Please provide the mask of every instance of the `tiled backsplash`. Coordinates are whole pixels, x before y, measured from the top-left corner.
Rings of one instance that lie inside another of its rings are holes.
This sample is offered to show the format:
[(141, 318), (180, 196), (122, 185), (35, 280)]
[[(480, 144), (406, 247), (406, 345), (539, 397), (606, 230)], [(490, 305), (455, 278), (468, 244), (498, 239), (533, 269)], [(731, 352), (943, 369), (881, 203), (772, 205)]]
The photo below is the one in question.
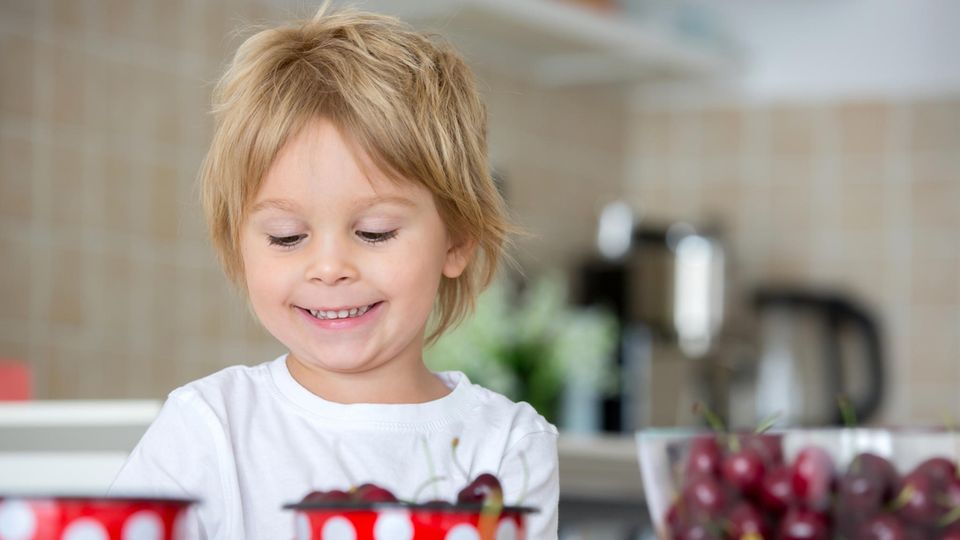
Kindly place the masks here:
[(160, 397), (178, 385), (233, 363), (265, 361), (282, 351), (252, 320), (243, 301), (227, 287), (207, 241), (194, 181), (213, 126), (207, 114), (209, 94), (224, 62), (239, 42), (229, 33), (242, 22), (257, 22), (271, 15), (261, 2), (191, 2), (63, 1), (37, 2), (25, 1), (3, 2), (0, 12), (0, 250), (5, 255), (0, 272), (0, 357), (24, 358), (35, 367), (37, 397)]
[[(0, 254), (0, 356), (24, 358), (36, 367), (38, 397), (160, 397), (175, 386), (230, 364), (265, 361), (282, 349), (253, 322), (242, 299), (230, 291), (215, 262), (200, 215), (195, 178), (212, 131), (206, 108), (212, 86), (239, 39), (231, 31), (242, 23), (283, 18), (289, 13), (259, 1), (168, 2), (109, 0), (35, 2), (22, 0), (0, 3)], [(949, 409), (960, 410), (960, 196), (960, 97), (839, 103), (629, 108), (615, 89), (547, 90), (495, 78), (480, 67), (481, 87), (490, 108), (491, 163), (503, 173), (512, 210), (533, 236), (518, 240), (517, 258), (530, 273), (549, 266), (572, 267), (592, 249), (595, 219), (601, 204), (624, 195), (653, 218), (721, 224), (741, 282), (801, 281), (846, 288), (881, 313), (898, 383), (886, 414), (890, 419), (938, 422)]]
[(633, 118), (626, 188), (627, 198), (652, 221), (686, 220), (720, 227), (732, 250), (734, 281), (744, 286), (761, 282), (803, 284), (846, 291), (877, 312), (886, 333), (886, 345), (891, 363), (891, 396), (883, 416), (890, 421), (939, 423), (960, 410), (960, 314), (960, 95), (936, 98), (763, 105), (640, 107)]

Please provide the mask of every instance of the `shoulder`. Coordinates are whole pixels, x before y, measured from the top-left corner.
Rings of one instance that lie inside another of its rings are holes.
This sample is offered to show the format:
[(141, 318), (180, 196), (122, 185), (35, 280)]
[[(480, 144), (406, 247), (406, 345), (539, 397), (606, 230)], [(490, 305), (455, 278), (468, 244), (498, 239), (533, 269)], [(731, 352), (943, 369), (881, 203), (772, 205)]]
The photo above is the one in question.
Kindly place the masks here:
[(168, 396), (168, 401), (173, 401), (192, 408), (207, 406), (218, 412), (225, 406), (233, 402), (242, 402), (257, 401), (259, 397), (266, 396), (268, 391), (270, 382), (269, 367), (272, 362), (266, 362), (254, 366), (238, 365), (227, 367), (202, 378), (190, 382), (172, 391)]
[(454, 387), (456, 391), (462, 391), (469, 396), (473, 404), (473, 409), (478, 417), (478, 421), (494, 429), (510, 431), (511, 439), (518, 440), (528, 435), (540, 434), (556, 437), (558, 433), (557, 428), (548, 421), (527, 402), (515, 402), (504, 395), (475, 383), (470, 382), (466, 375), (460, 372), (452, 371), (437, 373), (446, 384)]

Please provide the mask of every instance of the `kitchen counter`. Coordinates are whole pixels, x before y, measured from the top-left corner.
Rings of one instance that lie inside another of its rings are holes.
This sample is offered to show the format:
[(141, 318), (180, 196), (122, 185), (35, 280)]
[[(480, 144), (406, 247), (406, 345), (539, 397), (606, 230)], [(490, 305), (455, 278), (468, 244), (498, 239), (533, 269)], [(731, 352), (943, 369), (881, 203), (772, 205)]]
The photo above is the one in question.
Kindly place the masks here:
[[(130, 451), (159, 411), (162, 402), (157, 400), (70, 400), (62, 401), (0, 402), (0, 490), (49, 489), (105, 490)], [(584, 435), (562, 434), (559, 440), (561, 498), (575, 500), (614, 500), (631, 504), (644, 501), (634, 438), (626, 435)]]

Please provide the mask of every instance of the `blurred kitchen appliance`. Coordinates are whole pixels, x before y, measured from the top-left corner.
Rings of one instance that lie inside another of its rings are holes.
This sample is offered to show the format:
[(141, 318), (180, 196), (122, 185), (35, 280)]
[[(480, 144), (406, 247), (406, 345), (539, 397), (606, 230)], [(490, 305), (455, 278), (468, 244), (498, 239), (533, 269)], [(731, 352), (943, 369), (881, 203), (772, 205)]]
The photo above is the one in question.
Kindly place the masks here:
[(685, 223), (675, 223), (662, 226), (638, 222), (626, 203), (618, 202), (605, 207), (599, 221), (597, 244), (601, 258), (588, 261), (580, 270), (580, 297), (582, 302), (607, 304), (621, 322), (621, 347), (618, 358), (622, 383), (620, 395), (605, 402), (604, 429), (628, 431), (651, 425), (670, 425), (698, 423), (690, 405), (697, 401), (706, 401), (714, 405), (719, 397), (711, 380), (717, 339), (723, 325), (724, 315), (726, 254), (719, 236)]
[(865, 422), (878, 411), (883, 399), (885, 379), (883, 351), (878, 323), (868, 311), (843, 294), (798, 288), (759, 288), (752, 297), (756, 330), (755, 338), (756, 362), (732, 377), (728, 392), (730, 417), (737, 425), (750, 425), (776, 414), (779, 425), (790, 426), (840, 425), (844, 422), (838, 398), (842, 397), (849, 402), (858, 422)]

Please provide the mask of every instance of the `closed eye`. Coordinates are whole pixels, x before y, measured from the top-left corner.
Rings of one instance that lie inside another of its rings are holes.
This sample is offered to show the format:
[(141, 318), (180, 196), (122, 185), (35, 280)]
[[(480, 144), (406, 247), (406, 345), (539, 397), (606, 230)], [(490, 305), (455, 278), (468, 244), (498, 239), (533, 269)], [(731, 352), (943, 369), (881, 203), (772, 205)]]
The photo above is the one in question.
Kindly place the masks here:
[(397, 230), (392, 230), (394, 231), (382, 232), (356, 231), (356, 235), (364, 241), (371, 244), (377, 244), (394, 238), (397, 234)]
[(274, 245), (282, 247), (293, 247), (305, 238), (306, 234), (300, 234), (298, 235), (285, 236), (281, 237), (268, 235), (269, 243), (270, 245)]

